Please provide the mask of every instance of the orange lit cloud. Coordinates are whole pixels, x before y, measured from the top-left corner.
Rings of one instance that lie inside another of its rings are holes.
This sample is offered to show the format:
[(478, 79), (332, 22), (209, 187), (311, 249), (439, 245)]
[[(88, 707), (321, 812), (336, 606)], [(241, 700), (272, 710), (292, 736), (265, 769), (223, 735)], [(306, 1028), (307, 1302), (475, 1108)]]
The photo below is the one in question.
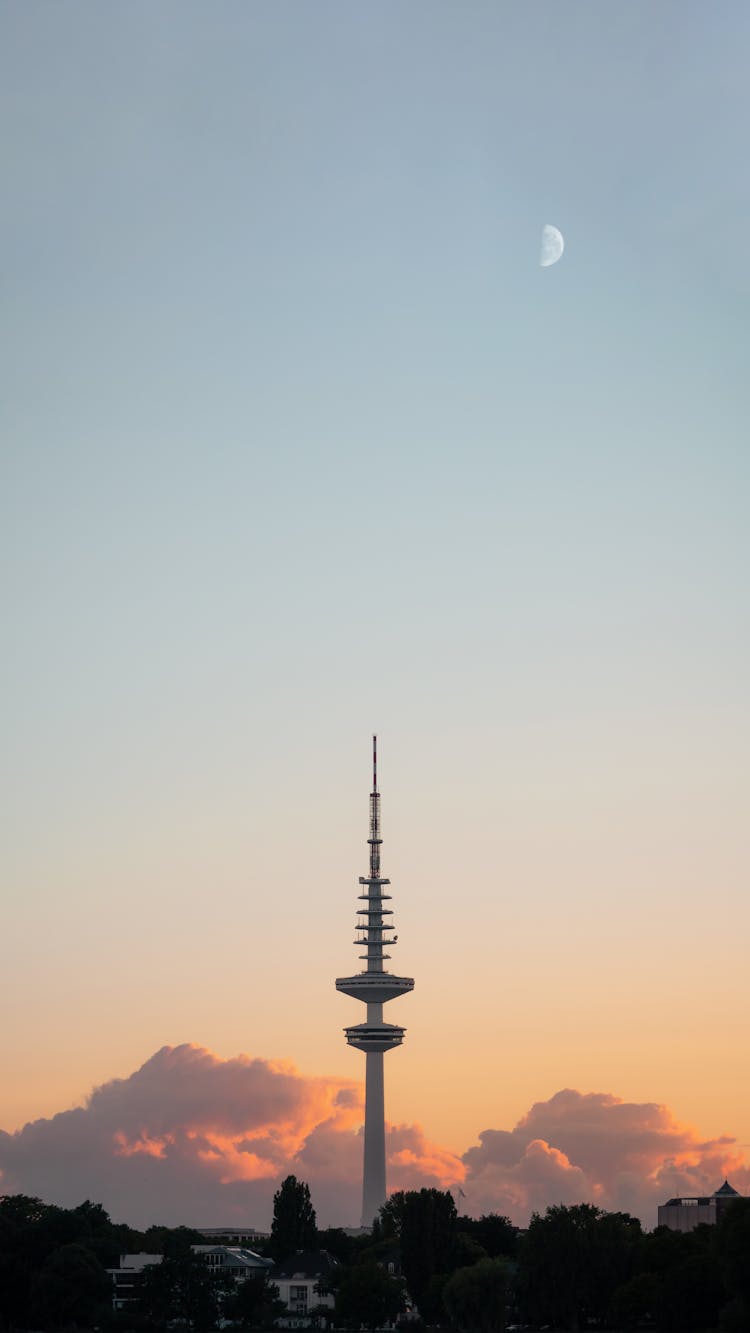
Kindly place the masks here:
[[(128, 1078), (113, 1080), (93, 1091), (84, 1106), (29, 1124), (15, 1134), (0, 1133), (0, 1191), (29, 1193), (70, 1207), (87, 1197), (103, 1202), (114, 1218), (142, 1226), (154, 1222), (212, 1226), (237, 1222), (269, 1227), (273, 1192), (289, 1172), (309, 1182), (321, 1225), (357, 1223), (360, 1207), (362, 1159), (362, 1086), (348, 1079), (304, 1076), (287, 1063), (240, 1057), (225, 1060), (200, 1047), (186, 1045), (160, 1050)], [(674, 1194), (708, 1194), (728, 1175), (738, 1189), (750, 1192), (750, 1170), (730, 1137), (705, 1142), (662, 1105), (626, 1103), (612, 1094), (585, 1094), (568, 1089), (532, 1106), (512, 1130), (486, 1129), (462, 1158), (428, 1140), (418, 1124), (400, 1124), (387, 1129), (389, 1189), (463, 1188), (462, 1208), (473, 1214), (498, 1210), (524, 1225), (532, 1212), (553, 1203), (594, 1202), (607, 1209), (626, 1209), (654, 1226), (657, 1204)]]
[(452, 1189), (463, 1181), (465, 1170), (460, 1158), (448, 1150), (432, 1143), (426, 1139), (420, 1125), (401, 1124), (388, 1128), (388, 1143), (389, 1186), (391, 1190), (437, 1187), (441, 1189)]
[(628, 1103), (610, 1093), (582, 1093), (566, 1088), (544, 1102), (537, 1102), (512, 1130), (488, 1130), (479, 1135), (479, 1145), (465, 1153), (467, 1203), (471, 1212), (501, 1211), (523, 1224), (534, 1209), (542, 1209), (550, 1203), (593, 1202), (609, 1210), (625, 1210), (640, 1216), (649, 1227), (655, 1224), (657, 1205), (673, 1195), (710, 1194), (728, 1175), (739, 1190), (750, 1190), (750, 1168), (729, 1136), (705, 1142), (691, 1127), (679, 1122), (667, 1106), (651, 1103)]
[[(356, 1223), (360, 1207), (362, 1156), (362, 1086), (348, 1079), (303, 1076), (288, 1063), (240, 1057), (224, 1060), (201, 1047), (186, 1045), (160, 1050), (128, 1078), (113, 1080), (93, 1091), (85, 1106), (28, 1124), (16, 1134), (0, 1133), (0, 1187), (3, 1192), (26, 1192), (69, 1206), (87, 1197), (103, 1201), (112, 1215), (141, 1226), (154, 1221), (215, 1225), (236, 1220), (261, 1226), (269, 1224), (273, 1191), (290, 1171), (310, 1182), (321, 1222)], [(417, 1126), (400, 1126), (390, 1134), (394, 1183), (442, 1185), (463, 1177), (460, 1159), (427, 1142)]]

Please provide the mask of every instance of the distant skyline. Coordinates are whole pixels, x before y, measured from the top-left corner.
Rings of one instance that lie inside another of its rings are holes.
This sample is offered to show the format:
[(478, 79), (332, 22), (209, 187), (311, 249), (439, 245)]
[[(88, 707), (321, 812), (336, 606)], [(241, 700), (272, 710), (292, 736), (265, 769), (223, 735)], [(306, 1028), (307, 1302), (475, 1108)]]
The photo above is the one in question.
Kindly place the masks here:
[[(21, 1138), (0, 1139), (0, 1188), (29, 1162), (26, 1145), (91, 1125), (91, 1110), (58, 1120), (98, 1086), (124, 1090), (162, 1049), (205, 1050), (185, 1152), (192, 1163), (203, 1071), (255, 1060), (293, 1065), (304, 1102), (276, 1156), (285, 1165), (343, 1089), (332, 1130), (355, 1143), (361, 1062), (340, 1034), (355, 1017), (330, 980), (350, 968), (353, 889), (363, 872), (368, 737), (380, 736), (386, 872), (398, 902), (399, 968), (420, 982), (409, 1002), (407, 1042), (388, 1062), (387, 1118), (411, 1136), (393, 1176), (403, 1182), (436, 1152), (439, 1175), (573, 1088), (566, 1115), (586, 1117), (589, 1093), (695, 1129), (664, 1132), (642, 1160), (690, 1152), (712, 1189), (716, 1156), (750, 1157), (747, 988), (748, 900), (748, 316), (750, 279), (740, 246), (750, 212), (746, 151), (750, 11), (741, 3), (458, 3), (274, 5), (137, 0), (122, 6), (0, 2), (0, 125), (4, 178), (0, 531), (4, 625), (0, 983), (0, 1129)], [(539, 268), (539, 237), (548, 222), (566, 237), (562, 262)], [(507, 1187), (510, 1165), (483, 1164), (475, 1194)], [(545, 1111), (538, 1141), (561, 1152)], [(520, 1209), (531, 1194), (525, 1164), (516, 1181)], [(247, 1126), (267, 1123), (242, 1096)], [(583, 1158), (581, 1186), (602, 1181)]]

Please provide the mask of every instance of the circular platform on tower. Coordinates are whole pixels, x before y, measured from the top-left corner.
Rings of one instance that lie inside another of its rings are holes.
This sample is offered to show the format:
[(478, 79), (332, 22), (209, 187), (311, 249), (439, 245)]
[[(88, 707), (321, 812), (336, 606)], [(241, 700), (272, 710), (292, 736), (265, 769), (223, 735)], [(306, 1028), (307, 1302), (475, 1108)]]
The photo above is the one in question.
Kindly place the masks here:
[(410, 992), (414, 987), (414, 979), (392, 975), (388, 973), (369, 972), (336, 979), (335, 985), (337, 990), (356, 999), (371, 1003), (384, 1003), (403, 994)]
[(364, 1024), (349, 1027), (344, 1030), (348, 1044), (360, 1050), (367, 1052), (371, 1051), (384, 1052), (402, 1044), (406, 1029), (390, 1024)]

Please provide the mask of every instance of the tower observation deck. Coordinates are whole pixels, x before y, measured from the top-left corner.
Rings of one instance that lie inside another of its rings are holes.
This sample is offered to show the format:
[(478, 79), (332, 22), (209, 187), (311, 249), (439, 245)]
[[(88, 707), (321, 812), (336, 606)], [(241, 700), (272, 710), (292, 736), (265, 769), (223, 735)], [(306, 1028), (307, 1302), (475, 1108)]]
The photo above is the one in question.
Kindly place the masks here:
[(381, 874), (381, 850), (380, 797), (377, 784), (377, 738), (373, 736), (373, 787), (370, 795), (369, 852), (369, 876), (358, 878), (362, 891), (359, 896), (364, 905), (358, 911), (355, 944), (363, 949), (359, 959), (365, 963), (365, 969), (357, 974), (335, 980), (337, 990), (366, 1004), (366, 1021), (344, 1029), (348, 1045), (366, 1053), (366, 1085), (362, 1224), (369, 1228), (386, 1198), (383, 1054), (402, 1043), (406, 1029), (383, 1021), (383, 1003), (413, 990), (414, 979), (390, 974), (384, 966), (391, 956), (384, 950), (396, 944), (397, 936), (393, 933), (392, 910), (384, 905), (392, 897), (384, 890), (391, 882)]

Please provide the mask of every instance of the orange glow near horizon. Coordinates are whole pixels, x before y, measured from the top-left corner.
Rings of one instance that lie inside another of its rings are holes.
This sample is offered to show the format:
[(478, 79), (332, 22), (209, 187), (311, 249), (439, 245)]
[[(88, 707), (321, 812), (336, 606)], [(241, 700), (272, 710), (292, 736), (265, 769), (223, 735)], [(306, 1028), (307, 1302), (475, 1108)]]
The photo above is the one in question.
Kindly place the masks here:
[[(83, 1125), (90, 1143), (85, 1160), (101, 1184), (127, 1205), (128, 1178), (117, 1174), (117, 1160), (138, 1158), (190, 1185), (196, 1200), (230, 1187), (266, 1188), (290, 1172), (308, 1180), (314, 1192), (321, 1192), (330, 1215), (341, 1221), (341, 1209), (351, 1209), (352, 1192), (361, 1173), (361, 1089), (346, 1081), (302, 1074), (287, 1060), (258, 1060), (245, 1055), (227, 1059), (195, 1044), (160, 1049), (133, 1074), (98, 1086), (83, 1108), (37, 1122), (15, 1136), (0, 1137), (0, 1170), (10, 1189), (30, 1181), (25, 1141), (30, 1134), (41, 1163), (57, 1160), (57, 1171), (68, 1160), (67, 1133), (72, 1134), (74, 1168)], [(650, 1217), (661, 1200), (676, 1193), (708, 1193), (729, 1176), (737, 1188), (750, 1190), (750, 1163), (735, 1140), (725, 1134), (707, 1140), (663, 1104), (629, 1102), (612, 1093), (582, 1093), (569, 1087), (531, 1105), (517, 1122), (481, 1130), (462, 1157), (428, 1138), (419, 1123), (387, 1124), (388, 1177), (390, 1191), (428, 1185), (462, 1191), (467, 1211), (505, 1211), (519, 1221), (548, 1202), (589, 1201)]]

